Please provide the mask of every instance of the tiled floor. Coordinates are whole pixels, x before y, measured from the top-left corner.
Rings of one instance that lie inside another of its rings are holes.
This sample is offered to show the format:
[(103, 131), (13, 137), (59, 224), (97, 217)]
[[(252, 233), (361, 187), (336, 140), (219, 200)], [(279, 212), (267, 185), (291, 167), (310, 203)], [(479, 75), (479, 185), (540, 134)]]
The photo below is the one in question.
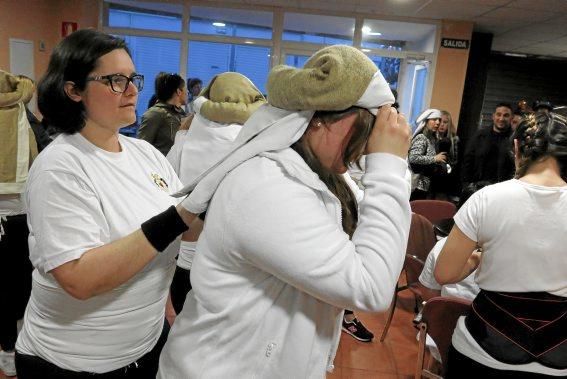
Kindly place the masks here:
[(326, 377), (330, 379), (409, 379), (414, 377), (415, 366), (417, 358), (417, 343), (416, 338), (417, 330), (412, 326), (414, 300), (410, 293), (400, 293), (400, 299), (388, 335), (382, 344), (379, 339), (386, 321), (387, 313), (371, 314), (357, 313), (357, 317), (363, 321), (364, 325), (376, 334), (374, 341), (370, 343), (362, 343), (343, 333), (335, 363), (335, 371)]
[[(333, 373), (328, 375), (326, 379), (409, 379), (413, 377), (417, 354), (416, 330), (412, 325), (414, 300), (409, 291), (400, 293), (400, 299), (386, 340), (382, 344), (379, 339), (386, 320), (387, 313), (369, 314), (357, 312), (356, 314), (375, 335), (374, 341), (370, 343), (362, 343), (343, 333), (335, 362), (335, 369)], [(7, 378), (0, 372), (0, 379)]]

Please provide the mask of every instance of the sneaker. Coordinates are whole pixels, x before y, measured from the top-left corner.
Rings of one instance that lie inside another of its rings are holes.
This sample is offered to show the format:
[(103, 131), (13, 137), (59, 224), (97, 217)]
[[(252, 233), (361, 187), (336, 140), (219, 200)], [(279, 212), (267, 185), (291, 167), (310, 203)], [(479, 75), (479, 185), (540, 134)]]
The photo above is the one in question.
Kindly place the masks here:
[(16, 376), (15, 357), (15, 352), (10, 352), (0, 351), (0, 370), (3, 371), (6, 376), (10, 377), (12, 376)]
[(374, 337), (373, 333), (366, 329), (362, 323), (355, 317), (352, 322), (349, 322), (344, 319), (342, 325), (342, 330), (356, 339), (362, 342), (371, 342)]

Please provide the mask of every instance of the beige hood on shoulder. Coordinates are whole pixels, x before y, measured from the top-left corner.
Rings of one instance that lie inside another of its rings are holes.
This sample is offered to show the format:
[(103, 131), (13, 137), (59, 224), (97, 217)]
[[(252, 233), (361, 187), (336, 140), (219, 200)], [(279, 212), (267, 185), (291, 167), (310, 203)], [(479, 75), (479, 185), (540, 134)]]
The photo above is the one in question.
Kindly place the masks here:
[(25, 103), (29, 102), (33, 95), (34, 88), (32, 82), (28, 80), (21, 80), (14, 76), (4, 71), (0, 70), (0, 108), (4, 108), (17, 105), (19, 102)]
[(0, 69), (0, 134), (3, 138), (0, 138), (0, 194), (17, 194), (22, 192), (31, 163), (37, 154), (37, 144), (27, 118), (24, 104), (30, 100), (33, 95), (33, 83), (28, 80), (22, 80)]

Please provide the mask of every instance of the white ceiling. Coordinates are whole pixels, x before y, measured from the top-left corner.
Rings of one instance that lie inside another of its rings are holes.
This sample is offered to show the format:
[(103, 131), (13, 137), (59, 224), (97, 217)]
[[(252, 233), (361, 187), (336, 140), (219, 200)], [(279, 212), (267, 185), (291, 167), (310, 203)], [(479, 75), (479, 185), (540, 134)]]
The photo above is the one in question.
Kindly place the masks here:
[[(212, 0), (201, 0), (201, 4), (211, 3), (217, 5), (242, 4), (341, 12), (350, 13), (354, 12), (390, 16), (397, 16), (426, 19), (436, 19), (467, 20), (475, 23), (475, 31), (493, 33), (494, 37), (492, 49), (496, 51), (519, 53), (567, 58), (567, 0), (230, 0), (226, 1)], [(171, 6), (184, 0), (152, 0), (162, 6)], [(142, 1), (109, 0), (114, 2), (133, 3), (146, 3)]]
[[(284, 7), (293, 7), (309, 9), (369, 13), (381, 15), (411, 17), (430, 19), (445, 19), (474, 21), (475, 31), (493, 33), (493, 50), (498, 51), (562, 57), (567, 57), (567, 0), (232, 0), (225, 3), (251, 4)], [(211, 3), (220, 3), (214, 0)]]

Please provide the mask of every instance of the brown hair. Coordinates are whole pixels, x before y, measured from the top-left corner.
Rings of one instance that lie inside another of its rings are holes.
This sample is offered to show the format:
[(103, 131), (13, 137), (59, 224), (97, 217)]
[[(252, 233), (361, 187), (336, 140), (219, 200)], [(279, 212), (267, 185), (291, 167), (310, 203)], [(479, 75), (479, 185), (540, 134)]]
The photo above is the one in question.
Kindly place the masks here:
[[(354, 194), (341, 174), (337, 174), (326, 169), (321, 164), (309, 147), (304, 137), (291, 146), (305, 161), (310, 168), (315, 172), (327, 187), (339, 200), (341, 204), (342, 216), (342, 226), (344, 231), (352, 237), (358, 221), (358, 217), (357, 202)], [(354, 132), (346, 146), (343, 163), (347, 167), (354, 162), (360, 169), (360, 160), (362, 156), (368, 139), (374, 123), (374, 117), (368, 110), (357, 107), (352, 107), (342, 111), (318, 111), (313, 115), (309, 128), (315, 122), (321, 122), (325, 124), (336, 122), (352, 114), (358, 114), (353, 124)]]

